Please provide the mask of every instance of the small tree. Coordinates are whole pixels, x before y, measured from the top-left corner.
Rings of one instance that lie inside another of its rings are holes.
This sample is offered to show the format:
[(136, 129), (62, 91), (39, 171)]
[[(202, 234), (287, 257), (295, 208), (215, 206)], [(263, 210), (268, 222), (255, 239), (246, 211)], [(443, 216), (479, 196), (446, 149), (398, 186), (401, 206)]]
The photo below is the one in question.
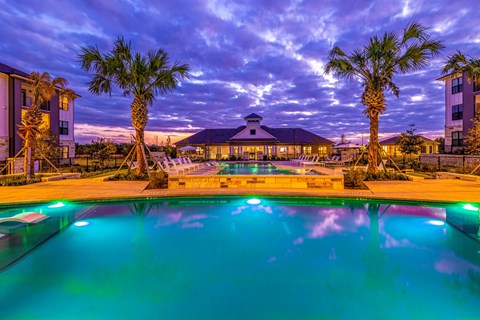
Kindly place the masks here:
[(467, 143), (467, 147), (465, 149), (465, 153), (467, 154), (476, 155), (480, 154), (480, 116), (478, 115), (473, 119), (471, 120), (473, 124), (473, 125), (469, 130), (468, 128), (468, 133), (464, 138), (465, 142)]
[(396, 144), (399, 146), (399, 151), (403, 153), (405, 160), (405, 155), (409, 155), (410, 160), (411, 159), (411, 155), (420, 153), (422, 144), (424, 143), (424, 138), (417, 134), (415, 134), (416, 129), (414, 124), (410, 124), (410, 129), (407, 129), (406, 132), (401, 134)]
[(443, 137), (439, 137), (434, 140), (438, 143), (439, 143), (438, 148), (438, 152), (441, 154), (445, 153), (445, 138)]
[(39, 130), (40, 134), (37, 139), (37, 147), (40, 152), (44, 156), (48, 159), (56, 159), (60, 158), (60, 149), (58, 141), (58, 136), (52, 133), (52, 131), (48, 128), (42, 128)]
[(97, 138), (97, 140), (93, 140), (91, 145), (90, 148), (90, 154), (94, 160), (95, 164), (103, 167), (105, 165), (105, 161), (109, 159), (111, 155), (115, 153), (117, 149), (115, 144), (106, 140), (105, 138)]

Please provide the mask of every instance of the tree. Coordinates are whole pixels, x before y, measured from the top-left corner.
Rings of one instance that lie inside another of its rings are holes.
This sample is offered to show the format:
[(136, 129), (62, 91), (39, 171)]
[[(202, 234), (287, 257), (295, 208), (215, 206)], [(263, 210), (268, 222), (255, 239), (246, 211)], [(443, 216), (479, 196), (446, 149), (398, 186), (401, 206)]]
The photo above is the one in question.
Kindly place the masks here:
[(472, 127), (468, 129), (468, 133), (464, 138), (465, 142), (467, 143), (467, 147), (465, 149), (465, 153), (468, 154), (475, 155), (479, 155), (480, 153), (480, 115), (478, 115), (473, 119), (471, 120), (473, 124), (473, 126)]
[(56, 93), (67, 96), (68, 99), (74, 99), (76, 96), (74, 92), (70, 89), (66, 89), (67, 81), (63, 78), (54, 78), (52, 79), (49, 73), (45, 72), (41, 74), (37, 72), (32, 72), (29, 77), (29, 80), (33, 87), (33, 101), (22, 118), (21, 125), (17, 126), (19, 127), (18, 135), (24, 140), (24, 176), (31, 179), (34, 175), (34, 162), (37, 144), (37, 136), (41, 134), (40, 127), (43, 121), (43, 114), (40, 109), (40, 105), (50, 100)]
[(105, 138), (97, 138), (97, 140), (92, 140), (92, 143), (89, 148), (89, 152), (90, 156), (94, 159), (95, 166), (100, 164), (101, 168), (105, 166), (105, 161), (110, 158), (112, 154), (113, 154), (118, 150), (115, 144), (106, 140)]
[(417, 154), (421, 152), (421, 147), (425, 141), (423, 137), (415, 133), (416, 129), (414, 124), (410, 124), (410, 129), (406, 129), (406, 133), (402, 133), (396, 143), (399, 147), (399, 151), (405, 155), (409, 155), (410, 159), (412, 154)]
[(370, 140), (368, 150), (368, 172), (378, 172), (378, 137), (379, 117), (386, 109), (386, 103), (385, 92), (390, 92), (399, 97), (400, 90), (394, 82), (394, 76), (418, 70), (424, 67), (432, 56), (438, 55), (444, 47), (440, 41), (431, 40), (427, 32), (427, 28), (417, 23), (410, 23), (403, 31), (401, 36), (394, 33), (385, 33), (382, 37), (374, 36), (363, 48), (354, 50), (349, 56), (339, 46), (334, 46), (329, 53), (329, 60), (324, 70), (327, 74), (332, 73), (337, 77), (349, 80), (360, 79), (364, 91), (360, 102), (367, 107), (363, 112), (370, 121)]
[(58, 141), (58, 136), (52, 133), (52, 131), (48, 128), (40, 128), (40, 134), (37, 138), (37, 147), (40, 152), (48, 159), (56, 159), (60, 158), (60, 149)]
[(173, 91), (178, 85), (178, 77), (187, 78), (189, 68), (187, 64), (180, 65), (177, 61), (170, 68), (168, 54), (160, 49), (150, 51), (145, 55), (132, 51), (130, 43), (119, 37), (116, 41), (112, 50), (103, 55), (96, 46), (82, 47), (79, 55), (82, 69), (92, 73), (90, 82), (88, 82), (90, 92), (94, 94), (111, 93), (114, 85), (123, 90), (123, 95), (128, 96), (131, 92), (134, 97), (131, 106), (131, 114), (132, 124), (135, 129), (135, 143), (137, 163), (137, 174), (144, 174), (146, 170), (144, 143), (144, 133), (148, 118), (148, 107), (152, 106), (156, 95)]
[(443, 137), (439, 137), (434, 140), (438, 143), (439, 143), (438, 148), (438, 152), (441, 154), (445, 153), (445, 138)]
[(448, 57), (442, 69), (442, 74), (455, 73), (464, 73), (468, 81), (470, 82), (474, 80), (480, 79), (480, 58), (476, 57), (466, 56), (460, 51), (458, 51), (453, 55)]

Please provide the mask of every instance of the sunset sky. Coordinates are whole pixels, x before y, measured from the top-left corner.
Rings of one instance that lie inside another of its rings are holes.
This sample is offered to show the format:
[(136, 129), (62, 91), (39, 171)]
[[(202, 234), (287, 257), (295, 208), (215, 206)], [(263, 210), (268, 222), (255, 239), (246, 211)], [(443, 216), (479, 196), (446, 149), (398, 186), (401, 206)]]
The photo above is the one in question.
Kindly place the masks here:
[(364, 107), (360, 102), (362, 89), (359, 83), (336, 79), (323, 73), (328, 51), (336, 44), (346, 51), (362, 47), (370, 37), (388, 32), (399, 32), (412, 20), (429, 27), (432, 38), (442, 40), (447, 48), (423, 70), (409, 75), (400, 76), (395, 79), (400, 88), (400, 98), (387, 95), (387, 111), (380, 117), (380, 134), (382, 139), (404, 131), (413, 123), (422, 134), (432, 138), (442, 136), (445, 122), (443, 82), (436, 81), (446, 57), (459, 50), (468, 55), (480, 57), (480, 0), (401, 0), (397, 1), (385, 0), (372, 1), (362, 0), (317, 0), (185, 1), (181, 0), (65, 1), (48, 0), (42, 1), (0, 0), (0, 62), (29, 73), (33, 71), (48, 71), (52, 76), (67, 78), (70, 87), (82, 96), (75, 104), (75, 140), (84, 143), (101, 136), (116, 141), (128, 140), (133, 131), (130, 118), (130, 107), (133, 97), (123, 97), (118, 89), (110, 95), (95, 96), (89, 93), (86, 83), (89, 79), (78, 63), (79, 46), (96, 45), (104, 52), (111, 49), (113, 42), (121, 35), (132, 43), (134, 49), (141, 52), (161, 48), (168, 52), (172, 61), (189, 64), (191, 71), (190, 79), (181, 81), (181, 86), (176, 91), (157, 98), (150, 110), (147, 128), (147, 142), (161, 142), (169, 134), (173, 142), (205, 128), (222, 128), (237, 127), (244, 124), (243, 117), (253, 112), (264, 117), (263, 124), (272, 127), (300, 127), (335, 141), (343, 134), (353, 142), (360, 142), (363, 133), (366, 139), (369, 121), (362, 113)]

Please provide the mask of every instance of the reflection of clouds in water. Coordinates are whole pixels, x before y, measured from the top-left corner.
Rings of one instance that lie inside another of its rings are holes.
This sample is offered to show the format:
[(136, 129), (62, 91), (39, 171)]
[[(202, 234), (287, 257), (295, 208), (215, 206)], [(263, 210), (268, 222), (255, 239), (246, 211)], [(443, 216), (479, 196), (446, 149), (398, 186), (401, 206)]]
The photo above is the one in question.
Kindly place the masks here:
[(273, 212), (272, 207), (268, 206), (264, 206), (266, 207), (259, 207), (261, 208), (268, 214), (273, 214)]
[(366, 214), (362, 213), (362, 214), (355, 215), (354, 222), (355, 226), (365, 226), (369, 225), (369, 219), (368, 219)]
[(299, 238), (293, 240), (293, 244), (296, 245), (303, 244), (304, 240), (304, 239), (303, 237), (299, 237)]
[(314, 224), (310, 231), (309, 236), (311, 238), (319, 238), (323, 237), (329, 233), (330, 232), (339, 232), (343, 230), (343, 228), (335, 221), (339, 219), (339, 216), (335, 214), (331, 214), (331, 215), (326, 217), (324, 221), (317, 223)]
[(171, 213), (163, 215), (160, 215), (159, 218), (156, 223), (155, 225), (156, 229), (157, 227), (166, 226), (178, 223), (181, 219), (183, 215), (183, 212), (174, 212), (176, 213)]
[(185, 229), (194, 228), (203, 228), (204, 226), (203, 224), (197, 221), (198, 222), (188, 223), (183, 223), (181, 227), (181, 228)]
[(452, 252), (448, 252), (445, 256), (435, 263), (434, 267), (436, 271), (440, 273), (444, 273), (449, 275), (456, 274), (461, 275), (465, 277), (467, 276), (469, 272), (480, 272), (480, 267), (467, 261), (460, 259)]
[(175, 225), (173, 224), (181, 223), (181, 228), (201, 228), (205, 225), (196, 220), (202, 220), (210, 218), (218, 218), (214, 216), (210, 216), (206, 214), (196, 214), (188, 215), (184, 216), (184, 213), (179, 211), (180, 212), (171, 213), (159, 216), (159, 218), (155, 224), (155, 228), (166, 226)]
[(247, 206), (241, 206), (237, 207), (237, 209), (231, 212), (231, 215), (237, 215), (242, 213), (245, 209), (250, 208)]
[(385, 237), (385, 242), (383, 246), (385, 248), (394, 248), (405, 247), (414, 248), (417, 247), (413, 244), (407, 239), (402, 239), (398, 240), (393, 237), (385, 232), (384, 230), (383, 230), (379, 233)]
[(205, 214), (193, 214), (195, 215), (190, 215), (185, 217), (182, 221), (185, 223), (196, 220), (200, 220), (209, 218), (209, 216)]

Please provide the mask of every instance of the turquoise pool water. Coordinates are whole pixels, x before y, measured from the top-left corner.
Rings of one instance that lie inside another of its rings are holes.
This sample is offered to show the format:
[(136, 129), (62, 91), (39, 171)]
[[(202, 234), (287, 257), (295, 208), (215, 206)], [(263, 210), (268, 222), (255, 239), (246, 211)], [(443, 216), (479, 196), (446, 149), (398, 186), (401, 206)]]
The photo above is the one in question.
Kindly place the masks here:
[(295, 174), (288, 170), (279, 170), (276, 166), (271, 163), (265, 162), (260, 163), (226, 163), (226, 166), (216, 174), (221, 175), (262, 175)]
[(480, 225), (478, 212), (466, 209), (460, 205), (426, 205), (338, 199), (260, 198), (261, 203), (249, 204), (247, 198), (180, 198), (114, 203), (69, 204), (65, 207), (49, 209), (45, 205), (0, 210), (0, 218), (22, 210), (42, 211), (52, 217), (40, 224), (0, 237), (0, 259), (5, 267), (27, 245), (30, 249), (56, 231), (61, 230), (0, 274), (0, 307), (2, 319), (337, 319), (480, 319), (480, 243), (476, 240)]

